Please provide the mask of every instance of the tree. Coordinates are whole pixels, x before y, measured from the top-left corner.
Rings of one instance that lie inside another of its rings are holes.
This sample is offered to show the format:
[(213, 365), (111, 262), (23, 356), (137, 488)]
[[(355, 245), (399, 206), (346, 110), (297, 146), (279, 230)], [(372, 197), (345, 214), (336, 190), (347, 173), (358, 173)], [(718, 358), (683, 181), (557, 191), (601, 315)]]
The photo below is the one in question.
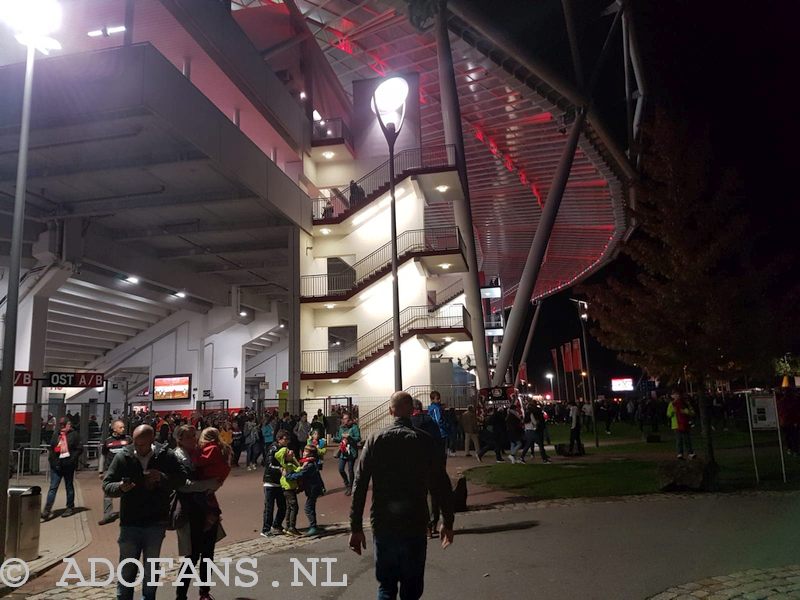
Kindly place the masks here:
[[(715, 161), (710, 132), (703, 119), (658, 109), (645, 129), (641, 187), (633, 215), (639, 224), (636, 232), (621, 250), (620, 264), (601, 282), (580, 287), (591, 304), (592, 334), (605, 346), (618, 352), (621, 360), (641, 367), (651, 376), (675, 382), (690, 380), (702, 391), (704, 382), (743, 376), (768, 376), (773, 357), (782, 353), (786, 328), (781, 316), (792, 303), (785, 294), (777, 294), (782, 261), (760, 251), (761, 232), (755, 231), (746, 206), (747, 200), (735, 171)], [(706, 411), (707, 399), (702, 394), (700, 403), (703, 432), (707, 441), (707, 458), (713, 466), (714, 456)], [(797, 298), (797, 286), (789, 296)]]

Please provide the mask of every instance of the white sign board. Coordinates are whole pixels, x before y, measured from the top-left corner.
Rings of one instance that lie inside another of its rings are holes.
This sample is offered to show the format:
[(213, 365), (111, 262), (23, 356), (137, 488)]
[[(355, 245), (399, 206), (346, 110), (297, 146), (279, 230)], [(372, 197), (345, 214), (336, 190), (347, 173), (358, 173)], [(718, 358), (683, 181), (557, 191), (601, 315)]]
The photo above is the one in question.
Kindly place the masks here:
[(613, 392), (622, 391), (634, 391), (633, 378), (615, 378), (611, 380), (611, 388)]
[(752, 428), (755, 430), (768, 430), (777, 429), (779, 425), (775, 401), (772, 395), (753, 395), (749, 397), (750, 405), (750, 414), (752, 422)]

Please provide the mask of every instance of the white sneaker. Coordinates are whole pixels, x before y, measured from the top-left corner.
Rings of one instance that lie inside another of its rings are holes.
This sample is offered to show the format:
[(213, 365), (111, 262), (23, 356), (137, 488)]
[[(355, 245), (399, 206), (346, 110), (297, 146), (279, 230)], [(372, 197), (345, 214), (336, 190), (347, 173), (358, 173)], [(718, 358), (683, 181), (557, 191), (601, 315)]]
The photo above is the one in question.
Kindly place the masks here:
[(509, 459), (512, 465), (516, 463), (516, 460), (514, 456), (513, 455), (509, 455)]

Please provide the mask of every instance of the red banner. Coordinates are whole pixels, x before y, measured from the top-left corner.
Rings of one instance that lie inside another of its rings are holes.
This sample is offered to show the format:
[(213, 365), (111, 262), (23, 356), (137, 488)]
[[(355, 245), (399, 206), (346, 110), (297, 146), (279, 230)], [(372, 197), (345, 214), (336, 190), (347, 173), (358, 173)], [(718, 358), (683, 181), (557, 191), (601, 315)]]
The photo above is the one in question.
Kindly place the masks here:
[(580, 339), (576, 338), (572, 340), (572, 355), (573, 363), (575, 370), (579, 371), (583, 371), (582, 359), (581, 344)]
[(527, 364), (525, 363), (521, 363), (519, 369), (519, 373), (518, 378), (520, 382), (527, 382), (528, 379), (527, 374)]
[(554, 368), (557, 374), (558, 371), (558, 366), (557, 351), (555, 348), (551, 349), (551, 354)]
[(561, 348), (562, 358), (565, 372), (573, 372), (571, 345), (568, 341), (568, 343), (562, 345)]

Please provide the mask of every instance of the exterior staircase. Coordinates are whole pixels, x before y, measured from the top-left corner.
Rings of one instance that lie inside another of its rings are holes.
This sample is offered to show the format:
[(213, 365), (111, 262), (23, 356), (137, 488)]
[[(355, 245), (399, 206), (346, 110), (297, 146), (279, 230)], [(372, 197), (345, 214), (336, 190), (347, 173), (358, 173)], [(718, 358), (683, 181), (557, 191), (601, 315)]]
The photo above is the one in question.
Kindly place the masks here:
[[(312, 220), (314, 225), (338, 224), (350, 217), (390, 190), (390, 166), (387, 160), (357, 181), (353, 190), (347, 189), (331, 188), (329, 197), (315, 199), (312, 204)], [(454, 145), (443, 145), (403, 150), (394, 156), (395, 184), (412, 175), (456, 169)]]
[[(356, 341), (341, 348), (322, 350), (302, 351), (301, 356), (301, 373), (303, 379), (348, 378), (393, 349), (393, 320), (391, 318), (359, 337)], [(423, 333), (456, 333), (465, 332), (470, 335), (470, 316), (464, 305), (451, 305), (431, 314), (426, 306), (416, 306), (408, 307), (400, 312), (400, 327), (402, 341)]]
[[(305, 275), (301, 277), (301, 301), (310, 302), (317, 302), (325, 300), (346, 300), (391, 272), (391, 242), (388, 242), (354, 264), (345, 273)], [(398, 251), (398, 259), (400, 264), (415, 257), (458, 252), (465, 253), (464, 244), (457, 227), (440, 227), (435, 228), (405, 231), (397, 237)]]

